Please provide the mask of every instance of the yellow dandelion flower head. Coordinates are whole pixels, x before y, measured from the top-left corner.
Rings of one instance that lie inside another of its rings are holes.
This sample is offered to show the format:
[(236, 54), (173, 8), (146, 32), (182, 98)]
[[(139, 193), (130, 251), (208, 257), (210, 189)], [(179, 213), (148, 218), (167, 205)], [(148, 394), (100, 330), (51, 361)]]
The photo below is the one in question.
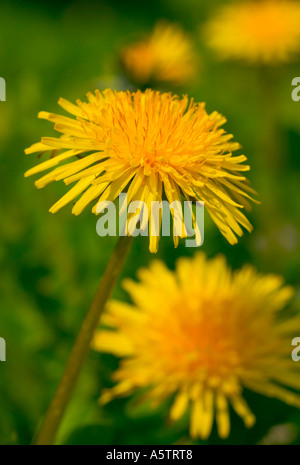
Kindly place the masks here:
[(300, 408), (300, 375), (299, 368), (291, 357), (291, 339), (293, 333), (299, 335), (300, 323), (299, 315), (283, 319), (280, 313), (294, 292), (291, 288), (283, 285), (282, 277), (274, 275), (260, 275), (249, 265), (236, 272), (230, 271), (222, 255), (208, 261), (203, 253), (197, 253), (194, 258), (179, 258), (174, 272), (167, 269), (163, 262), (154, 260), (149, 268), (139, 270), (139, 282), (127, 279), (123, 284), (134, 304), (111, 300), (103, 321), (105, 326), (94, 335), (93, 349), (111, 353), (121, 358), (119, 367), (112, 376), (117, 385), (104, 391), (100, 400), (104, 403), (117, 396), (128, 395), (140, 390), (147, 401), (155, 407), (168, 398), (172, 399), (171, 419), (178, 420), (185, 412), (189, 412), (191, 437), (204, 439), (209, 436), (215, 419), (220, 437), (226, 438), (230, 431), (229, 404), (250, 428), (254, 424), (255, 418), (243, 397), (243, 387), (264, 395), (274, 397)]
[[(161, 202), (164, 195), (170, 204), (174, 201), (181, 201), (182, 197), (189, 201), (198, 200), (203, 201), (208, 212), (222, 233), (231, 244), (237, 243), (236, 235), (241, 236), (243, 232), (240, 225), (250, 231), (252, 227), (241, 209), (250, 207), (248, 200), (252, 191), (243, 173), (250, 168), (243, 163), (246, 159), (245, 155), (233, 156), (232, 152), (239, 148), (239, 144), (231, 141), (232, 135), (226, 133), (221, 127), (226, 122), (225, 118), (216, 112), (208, 114), (203, 103), (196, 103), (185, 96), (181, 98), (165, 93), (149, 90), (145, 92), (115, 92), (108, 90), (87, 94), (88, 102), (77, 101), (75, 105), (63, 99), (58, 103), (75, 118), (44, 112), (39, 113), (39, 117), (55, 123), (54, 129), (62, 133), (61, 137), (46, 137), (26, 150), (27, 154), (38, 152), (51, 152), (51, 158), (26, 171), (25, 177), (47, 170), (51, 170), (35, 182), (36, 187), (41, 188), (54, 181), (64, 180), (65, 184), (76, 183), (50, 210), (53, 214), (80, 195), (71, 212), (78, 216), (89, 203), (98, 198), (93, 210), (95, 214), (100, 202), (115, 200), (123, 191), (127, 191), (127, 201), (143, 201), (147, 206), (151, 223), (151, 202)], [(158, 248), (159, 234), (155, 235), (150, 231), (150, 252), (156, 252)], [(178, 243), (178, 236), (174, 234), (175, 247)], [(182, 229), (182, 237), (186, 237), (186, 230)]]
[(224, 7), (209, 21), (205, 29), (205, 33), (209, 44), (217, 53), (221, 59), (241, 59), (253, 62), (272, 64), (289, 61), (300, 49), (300, 3), (292, 0), (265, 0), (257, 1), (251, 0), (231, 4)]
[(120, 51), (120, 58), (127, 74), (139, 85), (149, 85), (151, 82), (172, 84), (176, 86), (184, 85), (192, 80), (196, 73), (197, 67), (197, 60), (192, 41), (188, 34), (182, 29), (180, 25), (171, 23), (164, 21), (159, 21), (150, 35), (141, 41), (127, 45)]

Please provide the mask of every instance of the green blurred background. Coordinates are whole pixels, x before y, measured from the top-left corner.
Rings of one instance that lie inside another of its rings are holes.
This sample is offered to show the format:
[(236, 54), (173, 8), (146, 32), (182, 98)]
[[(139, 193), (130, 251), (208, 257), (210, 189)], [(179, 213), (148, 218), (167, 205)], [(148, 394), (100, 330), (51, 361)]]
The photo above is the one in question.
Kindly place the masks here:
[[(199, 31), (215, 7), (226, 2), (214, 0), (156, 0), (146, 3), (138, 1), (49, 2), (18, 2), (14, 0), (1, 5), (0, 50), (1, 75), (6, 81), (7, 89), (6, 102), (0, 102), (1, 223), (0, 336), (5, 338), (7, 346), (7, 362), (0, 362), (0, 444), (29, 444), (55, 390), (75, 337), (117, 238), (99, 238), (96, 233), (96, 218), (88, 209), (79, 217), (71, 216), (69, 206), (53, 216), (47, 210), (66, 191), (63, 183), (52, 184), (39, 192), (33, 185), (33, 179), (24, 179), (24, 172), (35, 164), (35, 155), (24, 156), (24, 148), (53, 132), (50, 124), (35, 118), (39, 110), (58, 112), (57, 100), (61, 96), (73, 101), (98, 87), (122, 89), (126, 83), (118, 68), (117, 54), (121, 46), (151, 31), (156, 21), (162, 18), (178, 22), (193, 36), (201, 62), (197, 79), (192, 86), (177, 90), (207, 103), (207, 111), (217, 110), (228, 118), (226, 128), (241, 144), (251, 166), (250, 179), (263, 204), (253, 208), (250, 218), (255, 227), (252, 234), (245, 233), (236, 246), (230, 246), (207, 216), (205, 226), (205, 240), (202, 248), (209, 257), (223, 252), (234, 269), (250, 261), (259, 271), (281, 273), (297, 290), (292, 307), (299, 308), (300, 291), (299, 284), (300, 242), (299, 238), (300, 120), (300, 104), (291, 100), (292, 78), (299, 75), (299, 61), (282, 67), (259, 68), (236, 63), (218, 63), (207, 49)], [(193, 444), (187, 434), (187, 418), (172, 426), (167, 419), (168, 404), (156, 412), (136, 404), (135, 398), (116, 400), (102, 408), (97, 402), (101, 388), (111, 386), (110, 375), (119, 362), (112, 356), (91, 352), (58, 436), (58, 444)], [(246, 398), (257, 419), (256, 425), (250, 430), (245, 429), (240, 419), (233, 413), (231, 435), (227, 441), (219, 439), (215, 430), (206, 443), (248, 444), (282, 442), (300, 444), (300, 411), (275, 400), (246, 392)], [(134, 277), (137, 269), (148, 264), (153, 257), (148, 250), (148, 239), (137, 237), (121, 276)], [(162, 258), (172, 269), (178, 256), (193, 255), (195, 249), (184, 248), (184, 240), (176, 250), (170, 238), (162, 238), (157, 258)], [(114, 292), (115, 297), (126, 300), (126, 295), (119, 283)]]

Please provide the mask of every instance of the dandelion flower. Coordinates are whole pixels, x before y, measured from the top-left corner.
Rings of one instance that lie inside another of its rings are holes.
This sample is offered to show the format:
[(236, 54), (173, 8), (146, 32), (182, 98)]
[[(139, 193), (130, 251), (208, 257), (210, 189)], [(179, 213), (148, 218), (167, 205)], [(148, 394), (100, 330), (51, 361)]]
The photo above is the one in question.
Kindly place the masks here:
[(120, 55), (121, 62), (127, 74), (134, 82), (140, 86), (147, 85), (151, 83), (165, 83), (177, 86), (184, 85), (193, 79), (196, 73), (197, 67), (197, 61), (192, 42), (189, 36), (179, 25), (161, 21), (156, 24), (152, 33), (143, 40), (128, 45), (121, 50)]
[(251, 62), (273, 64), (289, 61), (300, 49), (300, 6), (299, 2), (287, 0), (267, 0), (255, 1), (251, 0), (231, 4), (223, 7), (208, 23), (206, 27), (206, 36), (209, 44), (218, 54), (223, 59), (242, 59)]
[[(88, 94), (88, 103), (77, 100), (76, 105), (61, 98), (58, 103), (75, 118), (44, 112), (39, 113), (39, 117), (55, 123), (54, 129), (62, 133), (61, 137), (46, 137), (26, 150), (27, 154), (38, 152), (51, 152), (51, 158), (26, 171), (25, 177), (50, 169), (50, 171), (35, 182), (36, 187), (41, 188), (54, 181), (64, 180), (65, 184), (76, 183), (63, 197), (49, 209), (53, 214), (80, 195), (71, 212), (78, 216), (89, 203), (97, 199), (93, 212), (101, 201), (113, 201), (126, 189), (128, 203), (135, 200), (145, 202), (151, 219), (151, 202), (160, 202), (165, 195), (170, 204), (183, 199), (203, 201), (208, 212), (222, 233), (230, 243), (234, 244), (243, 233), (240, 225), (251, 232), (252, 226), (240, 209), (249, 208), (250, 193), (255, 193), (249, 186), (243, 173), (250, 168), (243, 163), (247, 158), (243, 155), (233, 156), (232, 152), (239, 148), (239, 144), (231, 141), (232, 135), (226, 133), (221, 127), (226, 122), (225, 118), (216, 112), (208, 114), (203, 103), (196, 103), (185, 96), (181, 98), (165, 93), (149, 90), (145, 92), (114, 92), (108, 90)], [(150, 231), (150, 252), (156, 252), (158, 248), (159, 232)], [(178, 243), (178, 237), (173, 230), (175, 247)], [(184, 229), (181, 237), (186, 237)]]
[(169, 271), (161, 261), (153, 261), (149, 269), (141, 269), (138, 274), (139, 282), (125, 280), (124, 286), (131, 298), (133, 305), (117, 301), (110, 301), (103, 321), (106, 327), (95, 333), (93, 344), (94, 349), (111, 353), (121, 358), (120, 364), (113, 376), (116, 385), (110, 389), (104, 390), (101, 399), (104, 404), (116, 396), (128, 395), (140, 389), (148, 402), (155, 407), (168, 398), (172, 399), (171, 419), (178, 420), (185, 412), (189, 412), (191, 437), (204, 439), (209, 436), (215, 419), (220, 437), (226, 438), (230, 431), (229, 405), (241, 417), (248, 428), (255, 423), (255, 416), (250, 410), (243, 396), (243, 389), (247, 388), (263, 395), (277, 398), (291, 405), (300, 407), (300, 375), (299, 368), (291, 358), (291, 334), (299, 335), (300, 323), (299, 315), (283, 319), (281, 312), (293, 293), (291, 288), (283, 285), (282, 277), (274, 275), (260, 275), (248, 264), (238, 271), (231, 272), (222, 256), (208, 261), (203, 253), (197, 253), (194, 258), (179, 258), (175, 272)]

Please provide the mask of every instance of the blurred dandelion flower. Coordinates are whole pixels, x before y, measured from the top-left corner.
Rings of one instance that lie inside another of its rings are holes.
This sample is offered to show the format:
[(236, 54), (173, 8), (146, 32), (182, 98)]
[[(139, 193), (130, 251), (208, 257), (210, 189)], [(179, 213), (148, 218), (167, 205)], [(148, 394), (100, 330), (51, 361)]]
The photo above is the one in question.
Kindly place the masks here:
[(110, 389), (104, 390), (101, 399), (104, 404), (116, 396), (128, 395), (139, 389), (143, 390), (145, 400), (149, 400), (155, 407), (169, 397), (173, 399), (170, 415), (172, 420), (178, 420), (186, 411), (190, 410), (190, 433), (193, 438), (207, 438), (210, 434), (215, 416), (219, 437), (226, 438), (230, 431), (229, 404), (244, 421), (246, 427), (251, 427), (256, 420), (243, 398), (243, 387), (261, 394), (279, 399), (294, 406), (300, 407), (300, 394), (292, 390), (300, 390), (300, 368), (291, 360), (291, 338), (293, 333), (300, 331), (300, 315), (284, 319), (278, 313), (283, 309), (293, 293), (293, 289), (284, 285), (281, 277), (274, 275), (260, 275), (249, 264), (233, 273), (227, 266), (222, 256), (207, 261), (204, 254), (198, 253), (193, 259), (183, 258), (178, 260), (175, 272), (169, 271), (161, 261), (153, 261), (149, 269), (141, 269), (138, 274), (140, 282), (125, 280), (124, 286), (133, 301), (133, 305), (115, 301), (110, 302), (103, 320), (106, 326), (95, 334), (93, 345), (94, 349), (123, 357), (113, 377), (117, 384)]
[(295, 53), (300, 51), (300, 6), (299, 2), (287, 0), (267, 0), (255, 1), (251, 0), (231, 4), (223, 7), (206, 25), (205, 34), (209, 44), (218, 54), (223, 59), (242, 59), (253, 62), (272, 64), (289, 61)]
[(148, 85), (155, 83), (166, 83), (177, 86), (183, 85), (191, 81), (195, 76), (197, 68), (197, 59), (193, 48), (193, 44), (188, 34), (177, 24), (160, 21), (156, 25), (152, 33), (143, 40), (126, 46), (120, 51), (120, 60), (128, 76), (139, 86)]
[[(208, 114), (203, 103), (196, 103), (185, 96), (181, 99), (168, 93), (163, 94), (150, 90), (135, 93), (106, 91), (89, 93), (87, 104), (78, 100), (75, 105), (61, 98), (58, 103), (76, 118), (67, 117), (45, 112), (39, 113), (39, 117), (55, 123), (54, 128), (63, 134), (60, 138), (46, 137), (26, 150), (27, 154), (50, 151), (52, 155), (50, 159), (28, 170), (24, 176), (28, 176), (52, 169), (34, 183), (39, 189), (54, 181), (64, 180), (65, 184), (76, 183), (50, 210), (53, 214), (80, 195), (72, 210), (75, 215), (79, 215), (89, 203), (98, 198), (93, 212), (101, 201), (114, 201), (122, 191), (127, 190), (127, 201), (144, 201), (148, 208), (149, 220), (151, 216), (151, 202), (162, 200), (164, 193), (169, 203), (181, 201), (182, 193), (186, 200), (201, 200), (221, 232), (232, 245), (237, 242), (236, 235), (241, 236), (243, 232), (240, 225), (251, 232), (252, 226), (240, 209), (250, 207), (248, 200), (253, 192), (242, 172), (249, 170), (249, 166), (242, 163), (247, 159), (244, 155), (233, 156), (232, 152), (239, 148), (239, 144), (231, 141), (232, 136), (219, 127), (225, 123), (225, 118), (216, 112)], [(150, 252), (157, 252), (161, 223), (156, 235), (150, 230)], [(178, 245), (178, 236), (174, 235), (174, 244)], [(183, 227), (182, 238), (187, 236)]]

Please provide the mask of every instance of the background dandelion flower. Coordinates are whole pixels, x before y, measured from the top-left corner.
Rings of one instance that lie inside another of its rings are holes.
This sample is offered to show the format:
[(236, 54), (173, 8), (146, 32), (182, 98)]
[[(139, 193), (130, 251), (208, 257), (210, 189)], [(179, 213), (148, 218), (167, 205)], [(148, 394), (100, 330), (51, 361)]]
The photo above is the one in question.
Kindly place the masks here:
[(210, 434), (215, 416), (220, 437), (226, 438), (230, 431), (229, 404), (250, 428), (254, 424), (255, 418), (242, 395), (244, 387), (264, 395), (277, 398), (289, 404), (300, 407), (300, 393), (294, 392), (300, 389), (300, 371), (291, 358), (291, 334), (299, 333), (300, 323), (299, 316), (282, 319), (277, 313), (285, 307), (293, 292), (291, 288), (283, 285), (282, 277), (274, 275), (260, 275), (249, 265), (233, 273), (227, 266), (224, 258), (220, 256), (212, 260), (206, 260), (205, 255), (198, 252), (194, 259), (182, 258), (178, 260), (175, 272), (169, 271), (161, 261), (153, 261), (149, 269), (141, 269), (138, 274), (140, 282), (125, 280), (124, 285), (132, 300), (133, 305), (112, 300), (103, 321), (108, 329), (101, 329), (95, 335), (93, 345), (95, 349), (123, 357), (113, 377), (117, 383), (113, 388), (103, 391), (101, 399), (104, 403), (119, 395), (127, 395), (142, 388), (146, 398), (156, 406), (169, 397), (174, 398), (170, 414), (173, 420), (179, 419), (186, 411), (190, 410), (190, 433), (192, 437), (207, 438)]
[(299, 2), (287, 0), (267, 0), (255, 1), (254, 0), (231, 4), (223, 7), (206, 25), (205, 33), (209, 46), (215, 50), (222, 59), (234, 58), (246, 60), (250, 62), (258, 62), (272, 64), (289, 61), (300, 49), (300, 6)]
[(150, 35), (143, 40), (128, 45), (123, 48), (120, 53), (120, 60), (128, 76), (138, 85), (148, 85), (152, 83), (167, 83), (175, 86), (179, 86), (188, 83), (195, 77), (198, 61), (195, 54), (192, 41), (187, 33), (182, 29), (180, 25), (171, 23), (164, 21), (159, 21)]
[[(225, 132), (221, 127), (227, 120), (217, 112), (207, 114), (204, 103), (196, 103), (185, 96), (181, 99), (168, 93), (163, 94), (150, 90), (134, 93), (105, 91), (88, 94), (88, 103), (77, 100), (76, 106), (60, 98), (59, 104), (76, 118), (71, 118), (45, 112), (38, 113), (40, 117), (55, 123), (54, 128), (63, 134), (59, 138), (46, 137), (26, 150), (26, 154), (51, 151), (52, 158), (26, 171), (25, 177), (50, 169), (48, 173), (36, 181), (35, 185), (40, 189), (53, 181), (63, 180), (67, 185), (76, 182), (74, 187), (49, 209), (53, 214), (80, 195), (72, 210), (75, 215), (80, 214), (87, 205), (97, 198), (93, 211), (96, 212), (97, 204), (103, 201), (114, 201), (122, 191), (127, 190), (127, 201), (144, 201), (148, 208), (148, 219), (151, 220), (151, 202), (162, 200), (164, 194), (169, 202), (185, 200), (201, 200), (221, 232), (232, 245), (237, 242), (236, 236), (241, 236), (243, 232), (240, 225), (251, 232), (252, 226), (240, 209), (250, 208), (248, 200), (252, 191), (243, 173), (250, 167), (242, 163), (247, 159), (244, 155), (233, 156), (232, 152), (239, 148), (239, 144), (231, 141), (233, 136)], [(150, 227), (150, 252), (156, 252), (158, 248), (159, 231), (154, 234)], [(178, 245), (178, 236), (174, 234), (174, 244)], [(187, 234), (183, 226), (182, 238)]]

